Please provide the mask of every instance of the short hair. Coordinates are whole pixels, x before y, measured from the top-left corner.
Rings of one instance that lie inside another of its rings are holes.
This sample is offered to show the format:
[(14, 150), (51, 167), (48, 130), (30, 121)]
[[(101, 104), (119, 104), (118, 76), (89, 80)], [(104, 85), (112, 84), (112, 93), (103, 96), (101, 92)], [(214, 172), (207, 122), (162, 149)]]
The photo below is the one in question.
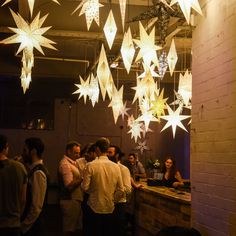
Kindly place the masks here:
[(0, 152), (2, 152), (7, 146), (8, 140), (7, 142), (7, 137), (4, 135), (0, 135)]
[(129, 156), (133, 156), (136, 160), (137, 158), (137, 157), (135, 153), (129, 153), (128, 157)]
[(35, 149), (38, 156), (39, 157), (41, 158), (42, 156), (43, 151), (44, 153), (44, 144), (40, 138), (34, 137), (29, 137), (31, 138), (27, 138), (25, 141), (25, 143), (29, 150), (30, 151), (34, 149)]
[(96, 144), (94, 143), (92, 144), (88, 147), (88, 148), (87, 152), (90, 153), (91, 152), (95, 152), (96, 148)]
[(108, 152), (107, 151), (110, 145), (110, 143), (109, 139), (108, 139), (104, 137), (101, 137), (103, 138), (99, 138), (96, 142), (96, 144), (95, 142), (96, 147), (98, 147), (102, 153)]
[(119, 147), (115, 145), (112, 144), (109, 146), (115, 149), (115, 155), (118, 154), (118, 159), (121, 160), (121, 159), (125, 154), (121, 151), (120, 147)]
[(66, 151), (71, 150), (75, 145), (76, 147), (79, 146), (80, 148), (81, 145), (76, 141), (69, 141), (66, 145)]

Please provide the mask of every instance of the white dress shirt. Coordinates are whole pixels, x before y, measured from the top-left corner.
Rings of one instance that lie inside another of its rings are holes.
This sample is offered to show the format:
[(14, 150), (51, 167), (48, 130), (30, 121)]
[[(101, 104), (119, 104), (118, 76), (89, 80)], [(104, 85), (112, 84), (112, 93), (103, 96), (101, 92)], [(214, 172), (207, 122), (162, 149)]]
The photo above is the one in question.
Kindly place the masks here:
[(82, 186), (83, 190), (89, 194), (88, 204), (92, 210), (96, 213), (103, 214), (109, 214), (113, 212), (114, 208), (114, 195), (116, 191), (116, 197), (118, 201), (124, 196), (124, 189), (122, 180), (121, 173), (119, 166), (115, 163), (109, 160), (107, 156), (100, 156), (95, 160), (87, 164), (85, 169), (84, 178), (81, 186)]
[(131, 177), (129, 169), (125, 166), (119, 162), (118, 161), (118, 165), (120, 169), (122, 177), (123, 184), (125, 193), (124, 198), (123, 196), (120, 200), (116, 201), (116, 196), (115, 198), (115, 202), (122, 203), (128, 202), (127, 201), (127, 196), (131, 194), (132, 189), (131, 182)]

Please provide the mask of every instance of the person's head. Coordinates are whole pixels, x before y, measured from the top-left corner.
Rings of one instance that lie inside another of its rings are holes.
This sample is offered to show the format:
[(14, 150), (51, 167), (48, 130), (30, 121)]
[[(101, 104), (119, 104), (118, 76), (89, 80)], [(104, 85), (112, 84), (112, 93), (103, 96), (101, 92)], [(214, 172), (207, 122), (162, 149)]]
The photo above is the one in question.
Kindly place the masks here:
[(78, 142), (74, 141), (71, 141), (67, 143), (66, 148), (66, 156), (67, 156), (71, 159), (75, 161), (77, 159), (80, 157), (80, 146), (81, 146)]
[(36, 137), (31, 137), (26, 139), (24, 145), (23, 152), (22, 156), (25, 163), (32, 164), (34, 161), (42, 159), (42, 155), (44, 151), (44, 145), (41, 139)]
[(87, 151), (84, 156), (87, 162), (93, 161), (97, 156), (96, 151), (96, 145), (94, 144), (90, 144), (88, 147)]
[(96, 144), (96, 152), (99, 157), (102, 154), (106, 155), (107, 152), (110, 145), (110, 143), (109, 139), (108, 139), (104, 137), (101, 138), (100, 138), (96, 141), (95, 146)]
[(7, 137), (4, 135), (0, 135), (0, 153), (6, 156), (8, 155), (8, 144)]
[(129, 161), (131, 165), (134, 165), (137, 159), (136, 155), (134, 154), (136, 153), (129, 153), (128, 158)]
[(107, 152), (108, 156), (109, 159), (114, 162), (118, 162), (118, 160), (120, 160), (123, 155), (123, 153), (122, 153), (120, 148), (118, 146), (114, 145), (110, 145), (110, 147), (109, 147)]
[(176, 173), (177, 169), (176, 164), (176, 162), (174, 158), (170, 156), (167, 156), (165, 159), (164, 163), (163, 172), (168, 172), (166, 171), (170, 172), (170, 177), (174, 177)]

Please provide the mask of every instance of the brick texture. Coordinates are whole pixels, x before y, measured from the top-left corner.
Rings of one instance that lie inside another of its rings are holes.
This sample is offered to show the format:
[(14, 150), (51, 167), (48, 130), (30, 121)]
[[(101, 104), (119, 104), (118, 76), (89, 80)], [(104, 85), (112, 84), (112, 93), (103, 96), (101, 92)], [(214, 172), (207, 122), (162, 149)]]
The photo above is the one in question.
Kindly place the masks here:
[(192, 225), (202, 232), (202, 236), (236, 236), (236, 131), (236, 24), (236, 0), (230, 0), (225, 1), (219, 0), (206, 0), (199, 2), (203, 9), (203, 17), (197, 17), (197, 25), (193, 34), (193, 63), (192, 67), (193, 79), (192, 117), (191, 138), (191, 171), (192, 193)]

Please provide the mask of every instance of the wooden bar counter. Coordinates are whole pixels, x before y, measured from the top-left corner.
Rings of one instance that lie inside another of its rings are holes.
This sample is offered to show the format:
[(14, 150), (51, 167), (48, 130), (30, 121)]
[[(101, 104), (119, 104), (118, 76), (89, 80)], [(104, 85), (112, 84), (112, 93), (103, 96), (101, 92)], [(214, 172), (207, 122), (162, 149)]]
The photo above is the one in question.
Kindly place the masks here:
[(148, 186), (145, 181), (141, 181), (144, 187), (141, 189), (135, 191), (134, 196), (135, 206), (134, 210), (135, 216), (135, 236), (151, 236), (156, 235), (159, 230), (164, 227), (169, 226), (177, 225), (179, 226), (190, 227), (191, 196), (191, 193), (170, 188), (159, 186)]

